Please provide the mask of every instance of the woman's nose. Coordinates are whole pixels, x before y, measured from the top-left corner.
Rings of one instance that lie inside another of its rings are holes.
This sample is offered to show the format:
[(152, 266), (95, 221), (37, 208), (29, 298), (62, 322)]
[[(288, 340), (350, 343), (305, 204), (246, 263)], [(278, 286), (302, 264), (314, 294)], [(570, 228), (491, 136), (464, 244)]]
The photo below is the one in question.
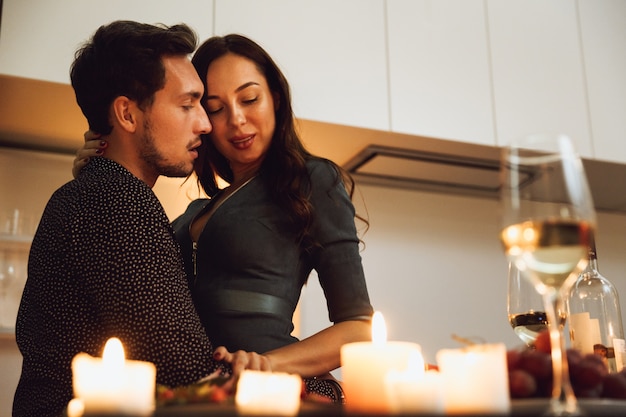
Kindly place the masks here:
[(240, 106), (233, 106), (233, 107), (230, 113), (230, 123), (233, 125), (240, 125), (244, 123), (245, 123), (246, 117), (245, 119), (245, 114), (243, 110)]

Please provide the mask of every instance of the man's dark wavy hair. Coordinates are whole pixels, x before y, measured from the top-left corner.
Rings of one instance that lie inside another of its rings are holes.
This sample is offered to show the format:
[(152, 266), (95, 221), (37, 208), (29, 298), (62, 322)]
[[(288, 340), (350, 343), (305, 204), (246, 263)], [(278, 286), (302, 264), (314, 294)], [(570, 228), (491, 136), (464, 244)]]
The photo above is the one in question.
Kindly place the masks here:
[(145, 24), (132, 21), (120, 20), (99, 27), (93, 36), (76, 53), (70, 71), (71, 84), (74, 89), (77, 102), (89, 124), (89, 129), (104, 135), (109, 134), (112, 128), (109, 118), (109, 109), (115, 97), (124, 96), (137, 102), (140, 108), (146, 109), (152, 104), (155, 92), (163, 88), (165, 84), (165, 70), (162, 60), (163, 56), (189, 56), (197, 47), (197, 36), (191, 28), (184, 24), (170, 26)]

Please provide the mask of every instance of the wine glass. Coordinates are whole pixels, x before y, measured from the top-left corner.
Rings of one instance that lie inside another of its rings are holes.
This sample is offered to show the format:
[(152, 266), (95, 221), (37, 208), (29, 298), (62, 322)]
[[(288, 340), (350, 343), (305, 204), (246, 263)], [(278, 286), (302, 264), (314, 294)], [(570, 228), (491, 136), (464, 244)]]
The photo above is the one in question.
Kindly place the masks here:
[[(538, 335), (542, 331), (548, 329), (548, 321), (542, 296), (531, 281), (523, 277), (513, 262), (509, 262), (508, 270), (507, 310), (509, 322), (515, 333), (527, 346), (533, 348)], [(567, 314), (563, 311), (557, 311), (556, 313), (559, 326), (561, 329), (565, 324)]]
[(547, 329), (548, 320), (546, 315), (542, 297), (533, 284), (533, 283), (523, 277), (513, 262), (509, 262), (508, 272), (507, 310), (509, 322), (515, 333), (527, 346), (532, 347), (538, 335), (542, 330)]
[(564, 311), (563, 298), (587, 263), (587, 248), (596, 226), (595, 212), (581, 159), (577, 154), (570, 139), (563, 134), (538, 134), (526, 137), (503, 149), (501, 165), (502, 185), (500, 195), (502, 214), (502, 228), (500, 236), (508, 260), (518, 268), (525, 279), (529, 280), (542, 296), (550, 333), (553, 373), (553, 383), (552, 396), (547, 416), (581, 415), (570, 381), (562, 326), (558, 325), (557, 312)]

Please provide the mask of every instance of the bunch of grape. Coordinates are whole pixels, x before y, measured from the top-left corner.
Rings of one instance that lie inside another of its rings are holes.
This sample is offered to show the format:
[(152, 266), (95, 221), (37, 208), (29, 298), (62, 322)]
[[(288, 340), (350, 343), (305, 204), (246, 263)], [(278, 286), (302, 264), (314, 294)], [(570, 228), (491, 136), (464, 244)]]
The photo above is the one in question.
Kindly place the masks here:
[[(552, 386), (552, 368), (550, 343), (548, 331), (543, 331), (536, 340), (534, 349), (512, 350), (507, 351), (510, 397), (516, 399), (538, 397), (550, 397)], [(580, 351), (572, 349), (566, 349), (571, 384), (577, 398), (603, 398), (626, 399), (626, 368), (618, 373), (609, 373), (608, 369), (601, 356), (594, 354), (583, 355)]]

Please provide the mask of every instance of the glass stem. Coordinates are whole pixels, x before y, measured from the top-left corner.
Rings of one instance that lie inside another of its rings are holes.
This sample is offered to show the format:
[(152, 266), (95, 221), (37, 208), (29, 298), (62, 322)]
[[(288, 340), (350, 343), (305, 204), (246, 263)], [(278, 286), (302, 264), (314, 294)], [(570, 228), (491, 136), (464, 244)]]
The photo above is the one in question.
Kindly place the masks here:
[(553, 369), (553, 380), (552, 395), (549, 415), (562, 416), (573, 416), (581, 414), (570, 382), (568, 365), (566, 348), (561, 326), (556, 311), (562, 311), (562, 300), (557, 291), (552, 291), (544, 295), (544, 299), (550, 335), (552, 363)]

